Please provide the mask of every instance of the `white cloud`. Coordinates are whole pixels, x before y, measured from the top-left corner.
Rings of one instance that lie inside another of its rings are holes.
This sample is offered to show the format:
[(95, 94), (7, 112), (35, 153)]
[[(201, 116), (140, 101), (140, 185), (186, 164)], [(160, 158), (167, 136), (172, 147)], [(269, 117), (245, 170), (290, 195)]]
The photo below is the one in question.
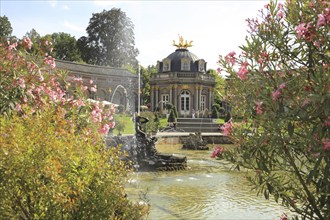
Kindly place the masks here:
[(65, 27), (69, 28), (69, 29), (74, 31), (83, 33), (85, 32), (85, 28), (79, 26), (71, 23), (67, 21), (65, 21), (64, 24)]

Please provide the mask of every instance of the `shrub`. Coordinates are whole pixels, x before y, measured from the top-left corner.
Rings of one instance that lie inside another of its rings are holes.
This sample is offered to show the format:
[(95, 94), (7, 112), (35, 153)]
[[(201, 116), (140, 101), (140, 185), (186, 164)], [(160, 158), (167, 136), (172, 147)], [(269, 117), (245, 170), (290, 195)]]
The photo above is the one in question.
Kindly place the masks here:
[[(27, 37), (22, 42), (14, 43), (13, 42), (0, 44), (0, 146), (0, 209), (1, 217), (5, 219), (128, 219), (140, 219), (148, 210), (137, 204), (132, 204), (125, 196), (124, 187), (129, 170), (120, 159), (121, 154), (117, 148), (106, 148), (104, 141), (104, 136), (110, 128), (114, 127), (113, 117), (114, 107), (105, 108), (98, 102), (86, 99), (83, 94), (87, 89), (81, 78), (68, 77), (62, 72), (56, 71), (54, 58), (48, 56), (44, 58), (33, 56), (24, 50), (31, 47), (31, 43)], [(43, 41), (44, 46), (48, 48), (52, 44)]]
[(242, 166), (253, 171), (248, 177), (254, 188), (268, 199), (272, 194), (274, 199), (289, 207), (303, 219), (330, 219), (330, 189), (329, 185), (330, 173), (330, 139), (329, 135), (330, 117), (330, 98), (329, 94), (330, 76), (329, 56), (330, 42), (329, 34), (330, 30), (330, 9), (327, 1), (312, 1), (296, 0), (278, 4), (273, 1), (260, 11), (260, 16), (255, 19), (247, 19), (251, 33), (246, 38), (246, 44), (241, 46), (242, 52), (238, 57), (234, 51), (219, 60), (222, 69), (229, 73), (227, 100), (233, 105), (232, 114), (244, 117), (241, 123), (231, 122), (225, 123), (224, 130), (238, 146), (225, 152), (224, 156), (239, 167)]

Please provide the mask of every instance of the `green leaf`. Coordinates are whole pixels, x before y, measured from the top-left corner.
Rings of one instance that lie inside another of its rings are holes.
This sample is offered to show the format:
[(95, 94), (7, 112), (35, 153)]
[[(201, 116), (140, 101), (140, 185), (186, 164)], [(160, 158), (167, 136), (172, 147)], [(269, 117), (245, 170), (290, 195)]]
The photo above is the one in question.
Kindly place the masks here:
[(292, 137), (294, 132), (294, 124), (291, 122), (289, 122), (288, 125), (288, 133), (290, 137)]

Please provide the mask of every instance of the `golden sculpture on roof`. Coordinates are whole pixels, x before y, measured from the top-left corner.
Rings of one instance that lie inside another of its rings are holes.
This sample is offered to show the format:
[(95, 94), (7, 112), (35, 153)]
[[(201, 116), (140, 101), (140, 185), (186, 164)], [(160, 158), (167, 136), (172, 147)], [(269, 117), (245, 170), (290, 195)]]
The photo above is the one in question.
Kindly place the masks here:
[(192, 47), (192, 42), (194, 41), (190, 41), (189, 44), (187, 40), (184, 41), (183, 37), (179, 35), (179, 42), (177, 45), (174, 39), (173, 42), (173, 46), (175, 46), (179, 49), (185, 49), (189, 47)]

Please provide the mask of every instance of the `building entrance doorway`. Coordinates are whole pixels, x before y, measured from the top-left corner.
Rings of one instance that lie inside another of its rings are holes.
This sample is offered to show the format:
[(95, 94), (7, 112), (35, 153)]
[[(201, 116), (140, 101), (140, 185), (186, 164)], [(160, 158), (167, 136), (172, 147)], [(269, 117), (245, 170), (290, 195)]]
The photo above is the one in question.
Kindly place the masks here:
[(180, 97), (180, 115), (186, 116), (190, 114), (190, 93), (187, 91), (182, 91)]

